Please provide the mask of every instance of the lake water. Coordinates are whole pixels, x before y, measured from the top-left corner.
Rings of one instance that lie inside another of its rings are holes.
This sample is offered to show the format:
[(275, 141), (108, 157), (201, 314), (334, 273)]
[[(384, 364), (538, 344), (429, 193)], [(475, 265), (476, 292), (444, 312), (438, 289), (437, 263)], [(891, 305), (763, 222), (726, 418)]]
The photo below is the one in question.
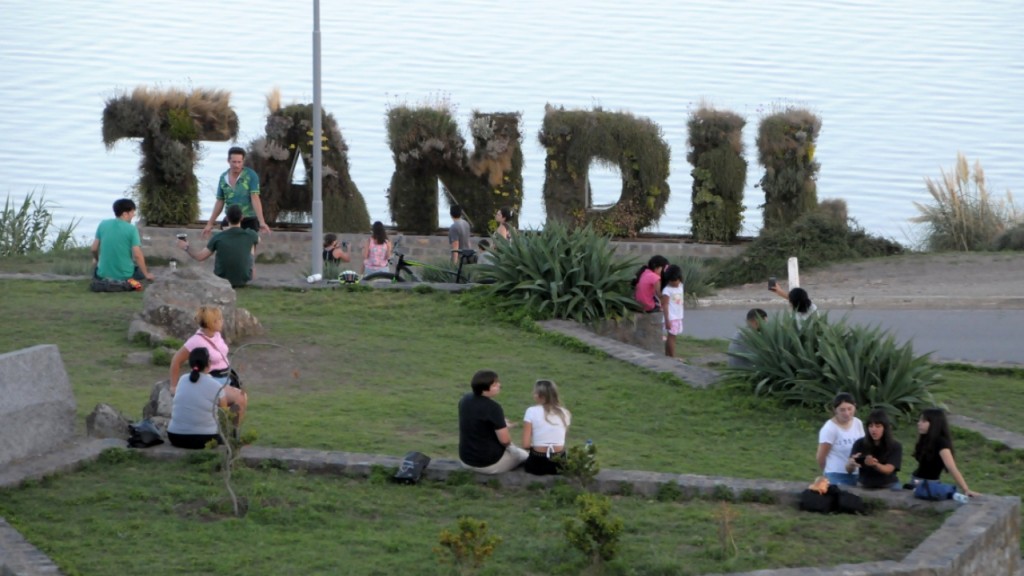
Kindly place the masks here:
[[(1024, 48), (1024, 3), (1014, 0), (942, 2), (877, 0), (818, 2), (809, 0), (717, 2), (575, 0), (492, 3), (475, 0), (380, 0), (370, 3), (321, 2), (323, 105), (337, 118), (350, 148), (351, 173), (374, 218), (389, 221), (385, 193), (393, 168), (384, 126), (386, 108), (397, 103), (452, 102), (465, 136), (472, 109), (523, 113), (525, 197), (521, 220), (524, 227), (542, 224), (543, 148), (536, 142), (545, 104), (625, 110), (658, 122), (672, 150), (671, 198), (659, 232), (689, 233), (690, 166), (686, 162), (686, 117), (702, 100), (745, 116), (748, 163), (746, 234), (757, 233), (763, 196), (755, 186), (762, 173), (753, 143), (760, 117), (778, 107), (792, 105), (810, 108), (824, 120), (816, 155), (821, 164), (819, 197), (846, 199), (851, 215), (870, 231), (905, 241), (914, 202), (930, 200), (922, 181), (952, 167), (958, 151), (983, 164), (992, 191), (1021, 190), (1024, 183)], [(137, 85), (228, 89), (240, 121), (240, 143), (262, 136), (267, 92), (279, 86), (285, 102), (312, 100), (312, 3), (253, 0), (247, 2), (92, 0), (3, 0), (0, 17), (0, 195), (20, 198), (32, 190), (45, 191), (60, 222), (81, 217), (77, 235), (91, 237), (98, 220), (112, 216), (110, 205), (138, 180), (137, 143), (123, 140), (108, 152), (101, 142), (101, 116), (105, 100)], [(202, 218), (209, 216), (217, 177), (226, 167), (227, 143), (208, 143), (199, 167)], [(618, 172), (596, 166), (591, 170), (596, 204), (616, 201), (619, 189)]]

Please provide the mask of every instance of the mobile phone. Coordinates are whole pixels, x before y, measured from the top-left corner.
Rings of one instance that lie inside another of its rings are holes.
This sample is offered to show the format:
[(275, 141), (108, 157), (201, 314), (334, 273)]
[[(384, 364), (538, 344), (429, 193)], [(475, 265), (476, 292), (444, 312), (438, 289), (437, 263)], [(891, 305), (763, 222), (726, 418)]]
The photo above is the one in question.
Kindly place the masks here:
[(768, 290), (772, 290), (776, 287), (777, 283), (777, 278), (773, 276), (769, 278), (768, 283)]
[(865, 465), (866, 457), (867, 456), (863, 454), (859, 456), (854, 458), (854, 460), (857, 464), (862, 466)]
[(183, 241), (187, 240), (187, 234), (185, 233), (178, 233), (180, 234), (176, 234), (176, 238)]
[(349, 242), (347, 241), (342, 241), (341, 244), (342, 248), (347, 250), (349, 246)]

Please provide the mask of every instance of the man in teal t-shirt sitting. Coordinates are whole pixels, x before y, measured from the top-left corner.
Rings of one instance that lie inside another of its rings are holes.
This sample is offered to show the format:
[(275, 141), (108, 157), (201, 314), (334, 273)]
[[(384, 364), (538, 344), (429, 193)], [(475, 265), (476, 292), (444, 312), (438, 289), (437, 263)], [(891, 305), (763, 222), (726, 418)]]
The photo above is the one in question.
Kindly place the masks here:
[(99, 224), (91, 248), (95, 267), (94, 277), (102, 279), (120, 281), (131, 279), (139, 280), (146, 279), (151, 281), (155, 278), (147, 269), (137, 228), (131, 224), (136, 212), (136, 204), (130, 199), (119, 199), (113, 203), (114, 219), (105, 220)]
[(233, 288), (243, 287), (252, 279), (253, 257), (253, 249), (259, 241), (259, 236), (255, 231), (240, 227), (243, 216), (242, 209), (237, 205), (230, 205), (226, 212), (228, 227), (211, 238), (203, 250), (193, 253), (185, 240), (179, 240), (178, 245), (196, 260), (203, 261), (215, 254), (214, 274), (229, 281)]

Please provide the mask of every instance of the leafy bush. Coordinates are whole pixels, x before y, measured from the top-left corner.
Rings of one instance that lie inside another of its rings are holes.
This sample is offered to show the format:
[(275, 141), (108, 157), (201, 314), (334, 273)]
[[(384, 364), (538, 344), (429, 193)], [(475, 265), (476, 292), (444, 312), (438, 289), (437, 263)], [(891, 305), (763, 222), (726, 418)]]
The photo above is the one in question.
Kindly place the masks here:
[(988, 249), (1004, 230), (1020, 220), (1009, 191), (1005, 200), (995, 201), (988, 192), (983, 170), (979, 162), (975, 163), (972, 172), (964, 155), (960, 152), (953, 172), (941, 171), (941, 180), (925, 179), (926, 187), (936, 203), (929, 205), (913, 202), (921, 214), (910, 221), (926, 225), (925, 247), (931, 251), (967, 251)]
[(600, 470), (596, 455), (596, 447), (593, 443), (589, 442), (583, 446), (572, 446), (567, 449), (566, 458), (560, 468), (561, 475), (566, 479), (575, 482), (581, 490), (587, 490), (593, 482)]
[(515, 234), (509, 242), (495, 242), (492, 263), (477, 265), (477, 273), (481, 279), (492, 280), (495, 293), (506, 298), (505, 306), (523, 307), (542, 317), (570, 318), (579, 321), (620, 317), (635, 306), (629, 284), (638, 265), (632, 259), (618, 260), (608, 237), (599, 235), (590, 227), (570, 231), (564, 224), (552, 222), (539, 232)]
[(760, 124), (757, 142), (760, 163), (765, 167), (765, 174), (760, 181), (761, 187), (765, 194), (765, 202), (763, 206), (764, 228), (784, 227), (792, 223), (817, 205), (816, 176), (820, 166), (814, 159), (816, 140), (821, 128), (821, 119), (805, 109), (787, 108), (764, 118)]
[(566, 519), (564, 524), (565, 534), (571, 546), (583, 553), (595, 565), (612, 560), (618, 551), (620, 537), (623, 531), (622, 519), (610, 516), (611, 500), (607, 496), (587, 493), (576, 497), (577, 517)]
[(742, 117), (732, 112), (717, 110), (707, 105), (703, 105), (692, 114), (688, 122), (690, 152), (686, 158), (693, 166), (692, 206), (690, 215), (693, 238), (701, 242), (724, 242), (734, 240), (742, 227), (744, 207), (742, 201), (747, 172), (747, 164), (743, 156), (742, 130), (746, 122)]
[[(52, 204), (45, 199), (45, 193), (36, 199), (31, 191), (23, 200), (19, 207), (8, 194), (3, 210), (0, 214), (0, 256), (22, 255), (46, 251), (50, 232), (53, 225)], [(54, 251), (61, 251), (75, 247), (73, 234), (80, 218), (63, 227), (58, 228), (55, 239), (48, 247)]]
[(897, 346), (894, 336), (878, 327), (848, 325), (845, 320), (831, 322), (826, 314), (812, 316), (800, 325), (790, 313), (773, 316), (763, 323), (760, 333), (744, 327), (739, 335), (749, 352), (735, 354), (749, 361), (748, 366), (727, 369), (728, 373), (748, 384), (756, 395), (776, 397), (785, 403), (819, 407), (831, 401), (838, 392), (843, 391), (853, 395), (858, 405), (882, 408), (892, 413), (912, 414), (935, 403), (929, 388), (940, 380), (939, 372), (929, 360), (929, 354), (915, 356), (910, 342)]
[(456, 532), (445, 529), (439, 534), (439, 546), (434, 549), (441, 563), (452, 563), (461, 574), (475, 574), (493, 554), (496, 547), (501, 541), (500, 537), (488, 534), (488, 527), (487, 522), (464, 516), (459, 518)]
[(833, 206), (826, 210), (816, 210), (804, 215), (788, 227), (762, 230), (760, 236), (752, 242), (742, 254), (712, 265), (712, 277), (718, 286), (723, 286), (764, 281), (770, 276), (785, 276), (788, 258), (794, 256), (799, 258), (801, 270), (808, 270), (835, 262), (899, 254), (905, 249), (895, 241), (867, 234), (853, 219), (840, 219), (833, 216), (836, 210)]
[(1002, 251), (1007, 250), (1020, 251), (1024, 250), (1024, 222), (1023, 222), (1001, 233), (994, 243), (994, 249)]
[(697, 299), (714, 294), (714, 284), (711, 271), (703, 259), (691, 256), (672, 263), (681, 267), (685, 296), (688, 302), (695, 304)]
[[(597, 108), (590, 110), (571, 110), (547, 106), (538, 139), (547, 152), (543, 193), (545, 210), (549, 222), (561, 222), (575, 227), (592, 226), (601, 233), (616, 236), (634, 237), (642, 230), (657, 223), (664, 213), (670, 194), (668, 179), (670, 159), (670, 150), (658, 126), (646, 118), (639, 118), (624, 112), (610, 112)], [(619, 169), (622, 179), (622, 188), (619, 201), (611, 206), (598, 209), (594, 205), (588, 175), (591, 166), (594, 162)]]

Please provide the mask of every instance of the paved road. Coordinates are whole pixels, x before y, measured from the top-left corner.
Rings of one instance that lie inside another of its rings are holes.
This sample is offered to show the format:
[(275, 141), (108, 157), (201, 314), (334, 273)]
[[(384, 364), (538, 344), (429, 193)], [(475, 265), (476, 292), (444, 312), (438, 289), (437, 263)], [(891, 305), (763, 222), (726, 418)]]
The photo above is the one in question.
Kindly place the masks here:
[[(1024, 365), (1024, 310), (893, 310), (843, 309), (829, 311), (830, 318), (839, 318), (845, 314), (852, 323), (866, 325), (877, 325), (890, 331), (900, 343), (911, 340), (915, 354), (933, 352), (934, 359), (990, 363)], [(713, 307), (688, 309), (685, 314), (685, 333), (698, 338), (730, 338), (744, 321), (746, 309)]]

